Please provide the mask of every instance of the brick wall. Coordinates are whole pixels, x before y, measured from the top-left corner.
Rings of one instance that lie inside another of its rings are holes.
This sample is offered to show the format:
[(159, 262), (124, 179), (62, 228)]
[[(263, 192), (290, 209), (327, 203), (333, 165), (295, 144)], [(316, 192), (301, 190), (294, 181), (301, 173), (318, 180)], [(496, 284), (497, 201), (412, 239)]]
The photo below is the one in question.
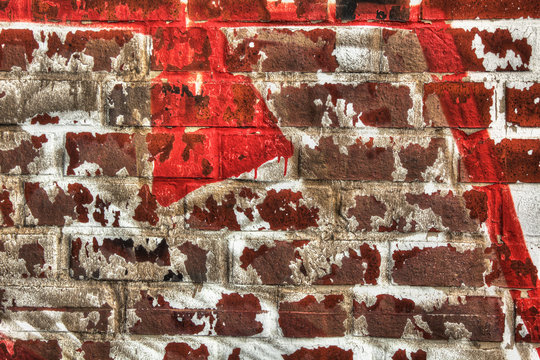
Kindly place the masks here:
[(412, 359), (539, 359), (540, 349), (540, 194), (540, 21), (540, 4), (524, 0), (376, 0), (172, 0), (136, 1), (0, 0), (0, 359)]

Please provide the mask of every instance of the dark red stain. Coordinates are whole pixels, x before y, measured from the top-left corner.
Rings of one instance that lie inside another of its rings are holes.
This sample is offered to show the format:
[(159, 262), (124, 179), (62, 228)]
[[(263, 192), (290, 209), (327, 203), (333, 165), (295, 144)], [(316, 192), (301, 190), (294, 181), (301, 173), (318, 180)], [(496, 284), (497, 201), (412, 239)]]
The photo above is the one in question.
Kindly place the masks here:
[(57, 116), (51, 117), (49, 114), (45, 113), (43, 114), (39, 114), (35, 116), (31, 119), (31, 125), (40, 124), (40, 125), (57, 124), (59, 123), (59, 117)]
[(355, 217), (358, 224), (356, 231), (370, 231), (374, 230), (371, 224), (371, 216), (377, 216), (384, 219), (388, 207), (382, 202), (378, 200), (372, 195), (369, 196), (355, 196), (355, 206), (348, 209), (346, 216), (349, 217)]
[(175, 309), (159, 294), (156, 299), (157, 305), (153, 306), (154, 298), (148, 295), (146, 291), (140, 291), (141, 299), (134, 305), (135, 313), (140, 319), (130, 328), (130, 332), (136, 334), (187, 334), (191, 335), (200, 333), (205, 329), (205, 324), (196, 324), (201, 317), (208, 317), (211, 324), (215, 323), (214, 329), (217, 335), (228, 336), (252, 336), (263, 331), (262, 323), (255, 320), (257, 315), (263, 313), (258, 298), (252, 294), (240, 295), (236, 293), (228, 294), (223, 294), (215, 309)]
[(146, 137), (147, 147), (149, 152), (151, 156), (150, 161), (158, 161), (162, 163), (168, 159), (170, 155), (174, 145), (175, 135), (172, 133), (164, 133), (160, 134), (148, 134)]
[(133, 134), (114, 133), (106, 134), (78, 133), (66, 133), (66, 151), (69, 156), (69, 164), (67, 168), (67, 175), (76, 175), (74, 170), (85, 163), (90, 163), (97, 164), (100, 169), (96, 170), (96, 174), (91, 174), (86, 170), (87, 175), (95, 175), (115, 176), (117, 172), (125, 168), (130, 176), (137, 176), (136, 152)]
[(205, 210), (196, 205), (186, 221), (186, 223), (193, 227), (203, 230), (218, 230), (226, 228), (230, 230), (240, 230), (240, 226), (237, 221), (234, 209), (237, 202), (235, 195), (232, 191), (227, 193), (219, 206), (212, 194), (205, 202)]
[(424, 85), (424, 119), (425, 123), (436, 127), (485, 128), (491, 124), (491, 118), (490, 109), (493, 104), (494, 89), (487, 89), (483, 83), (471, 83), (433, 82)]
[(25, 71), (27, 70), (27, 64), (31, 63), (33, 59), (33, 53), (39, 46), (31, 30), (21, 29), (3, 29), (0, 33), (0, 71), (11, 71), (13, 67), (18, 67)]
[(398, 349), (394, 354), (391, 359), (394, 360), (426, 360), (427, 358), (427, 353), (424, 351), (420, 349), (415, 352), (411, 352), (410, 355), (410, 359), (407, 355), (407, 354), (406, 350), (402, 349)]
[(344, 299), (343, 295), (325, 295), (323, 300), (319, 302), (313, 295), (309, 295), (296, 302), (281, 302), (279, 306), (279, 324), (285, 337), (301, 338), (304, 337), (312, 338), (317, 337), (339, 337), (345, 335), (345, 322), (347, 318), (347, 312), (343, 305)]
[(329, 136), (327, 137), (321, 137), (317, 146), (313, 149), (306, 145), (302, 150), (303, 157), (301, 163), (301, 169), (302, 177), (314, 179), (359, 180), (393, 180), (392, 174), (395, 170), (394, 159), (394, 155), (392, 147), (373, 146), (373, 138), (370, 138), (365, 144), (360, 137), (354, 144), (347, 146), (347, 154), (342, 153), (338, 144), (339, 140)]
[[(334, 30), (330, 29), (298, 30), (294, 31), (287, 29), (272, 28), (274, 29), (259, 29), (256, 36), (243, 38), (241, 42), (234, 47), (228, 49), (225, 61), (226, 69), (231, 72), (242, 72), (261, 71), (266, 72), (287, 71), (314, 72), (318, 71), (329, 72), (334, 72), (339, 65), (334, 54), (336, 43), (336, 34)], [(261, 58), (263, 52), (265, 57)]]
[(9, 173), (10, 170), (14, 169), (18, 166), (20, 169), (21, 174), (29, 174), (28, 165), (34, 162), (42, 154), (39, 150), (42, 146), (42, 144), (48, 141), (46, 135), (41, 135), (40, 137), (34, 136), (29, 140), (21, 140), (19, 145), (9, 150), (0, 150), (0, 171), (3, 173)]
[[(403, 85), (396, 87), (390, 84), (380, 83), (352, 84), (319, 84), (309, 85), (304, 83), (297, 86), (289, 85), (283, 86), (279, 92), (270, 94), (268, 99), (272, 100), (276, 115), (280, 120), (280, 126), (317, 127), (323, 127), (323, 118), (328, 117), (331, 122), (331, 127), (341, 127), (339, 116), (345, 117), (346, 113), (339, 113), (335, 110), (339, 99), (343, 99), (348, 104), (352, 104), (353, 109), (357, 114), (362, 123), (367, 126), (408, 128), (412, 126), (408, 122), (408, 111), (413, 105), (409, 87)], [(354, 117), (352, 126), (358, 124), (358, 118)], [(329, 95), (332, 106), (327, 105)]]
[(359, 248), (358, 252), (353, 249), (349, 249), (348, 254), (341, 259), (342, 264), (341, 267), (336, 264), (331, 264), (331, 272), (317, 280), (315, 284), (325, 285), (350, 284), (370, 284), (375, 285), (380, 274), (381, 256), (379, 252), (375, 246), (371, 247), (367, 244), (362, 244)]
[[(75, 211), (79, 222), (87, 223), (89, 221), (88, 214), (88, 209), (85, 205), (92, 204), (93, 198), (88, 188), (78, 183), (73, 183), (68, 185), (68, 193), (71, 197), (75, 205)], [(56, 197), (55, 200), (56, 203)]]
[(467, 0), (461, 0), (450, 2), (443, 0), (427, 0), (423, 2), (423, 19), (439, 19), (500, 19), (529, 18), (540, 18), (540, 6), (537, 2), (525, 0), (500, 0), (494, 3), (488, 0), (477, 0), (473, 1)]
[(263, 313), (259, 299), (254, 294), (248, 294), (242, 295), (235, 293), (223, 294), (216, 307), (216, 321), (215, 330), (217, 335), (226, 336), (252, 336), (263, 332), (263, 324), (255, 319), (257, 315)]
[(506, 87), (506, 116), (507, 122), (524, 127), (540, 127), (540, 83), (530, 85), (530, 88), (521, 90), (514, 88)]
[(111, 255), (115, 254), (123, 258), (128, 262), (132, 263), (143, 262), (148, 262), (160, 266), (170, 266), (170, 256), (168, 244), (165, 239), (162, 239), (153, 250), (149, 250), (146, 246), (142, 245), (134, 246), (134, 243), (132, 239), (126, 239), (116, 238), (112, 239), (104, 237), (102, 245), (98, 245), (97, 239), (93, 238), (93, 247), (94, 253), (100, 252), (106, 259), (108, 262)]
[(207, 360), (210, 354), (207, 347), (202, 343), (199, 348), (193, 348), (185, 343), (169, 343), (165, 348), (165, 354), (163, 360)]
[(227, 360), (241, 360), (240, 356), (241, 350), (240, 348), (234, 348), (231, 354), (229, 355)]
[[(485, 297), (467, 296), (462, 303), (453, 305), (447, 300), (439, 307), (427, 311), (415, 304), (413, 300), (407, 299), (398, 299), (391, 295), (382, 294), (377, 296), (375, 304), (368, 306), (363, 302), (354, 301), (353, 306), (354, 318), (364, 316), (367, 323), (368, 336), (392, 338), (401, 338), (407, 323), (411, 322), (415, 330), (421, 334), (425, 339), (438, 340), (448, 340), (450, 336), (447, 332), (445, 322), (461, 324), (471, 333), (470, 341), (486, 341), (501, 342), (504, 329), (505, 316), (502, 310), (502, 301), (495, 297)], [(426, 323), (429, 331), (415, 321), (415, 316), (420, 316), (422, 321)]]
[(129, 31), (115, 30), (87, 31), (78, 31), (67, 33), (64, 42), (54, 31), (48, 36), (47, 45), (48, 50), (46, 54), (49, 58), (58, 55), (64, 58), (66, 64), (78, 53), (88, 55), (94, 59), (93, 71), (104, 71), (111, 72), (112, 58), (116, 58), (120, 53), (122, 47), (133, 38), (133, 33)]
[(187, 257), (184, 263), (185, 268), (192, 282), (199, 283), (205, 282), (207, 279), (207, 256), (209, 251), (203, 249), (197, 245), (191, 242), (187, 241), (177, 248)]
[[(45, 264), (45, 260), (44, 249), (38, 242), (34, 242), (36, 243), (22, 245), (19, 249), (18, 258), (24, 260), (26, 268), (31, 277), (35, 277), (44, 278), (46, 274), (42, 271)], [(39, 265), (40, 270), (36, 271), (35, 268), (36, 265)], [(24, 274), (23, 277), (27, 277), (29, 275)]]
[[(427, 169), (429, 167), (434, 165), (439, 156), (439, 152), (445, 152), (446, 150), (445, 139), (439, 138), (432, 138), (426, 148), (418, 144), (410, 144), (405, 147), (400, 147), (399, 156), (402, 165), (407, 171), (404, 181), (429, 180), (424, 178), (423, 174)], [(434, 179), (439, 182), (442, 180), (439, 175)]]
[[(70, 274), (73, 278), (78, 279), (86, 276), (86, 271), (81, 265), (80, 261), (80, 257), (82, 246), (82, 239), (78, 238), (71, 241), (70, 272)], [(88, 256), (88, 250), (85, 243), (85, 251)]]
[(94, 208), (95, 206), (95, 210), (93, 214), (93, 219), (97, 222), (101, 224), (101, 226), (106, 226), (107, 222), (109, 221), (105, 218), (106, 212), (106, 210), (108, 210), (111, 203), (110, 202), (106, 202), (101, 199), (99, 195), (97, 195), (96, 198)]
[(485, 261), (491, 258), (483, 252), (485, 251), (481, 248), (476, 248), (472, 250), (459, 251), (451, 245), (445, 246), (420, 248), (416, 246), (410, 250), (395, 250), (392, 255), (394, 263), (391, 274), (392, 278), (394, 282), (401, 285), (422, 286), (435, 286), (433, 287), (446, 286), (450, 287), (471, 286), (480, 287), (484, 285), (484, 272), (489, 271)]
[(0, 210), (2, 217), (3, 222), (2, 227), (9, 227), (14, 226), (14, 221), (11, 216), (16, 213), (12, 202), (10, 198), (10, 192), (4, 185), (0, 193)]
[(352, 360), (354, 355), (352, 350), (345, 350), (340, 348), (336, 346), (331, 346), (327, 347), (320, 347), (313, 349), (308, 349), (303, 347), (293, 353), (289, 355), (282, 355), (284, 360), (308, 360), (312, 359), (323, 360)]
[(147, 222), (151, 225), (155, 225), (159, 222), (159, 218), (156, 212), (157, 208), (157, 201), (156, 196), (151, 193), (149, 186), (145, 184), (141, 188), (138, 193), (139, 198), (141, 199), (141, 203), (135, 208), (135, 214), (132, 219), (142, 222)]
[(41, 341), (43, 340), (13, 340), (0, 338), (0, 358), (7, 360), (60, 360), (62, 357), (62, 351), (57, 340)]
[(319, 209), (315, 207), (310, 208), (305, 205), (300, 205), (300, 200), (304, 200), (301, 192), (294, 192), (287, 189), (276, 191), (272, 189), (268, 191), (266, 196), (261, 204), (256, 205), (259, 214), (263, 220), (269, 223), (271, 230), (303, 230), (312, 227), (318, 227), (319, 214), (318, 216)]
[(110, 342), (103, 342), (85, 341), (82, 345), (82, 347), (76, 351), (80, 351), (84, 352), (83, 358), (86, 360), (112, 360), (112, 357), (110, 355), (111, 346)]

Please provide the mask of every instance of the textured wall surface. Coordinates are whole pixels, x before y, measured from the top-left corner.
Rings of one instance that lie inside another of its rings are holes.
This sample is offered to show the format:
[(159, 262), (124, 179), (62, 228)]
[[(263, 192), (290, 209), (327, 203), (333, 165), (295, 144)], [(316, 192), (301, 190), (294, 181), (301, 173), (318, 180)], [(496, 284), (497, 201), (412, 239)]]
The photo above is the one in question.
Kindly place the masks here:
[(0, 359), (287, 359), (446, 360), (539, 359), (540, 350), (540, 132), (540, 3), (527, 0), (52, 0), (0, 0)]

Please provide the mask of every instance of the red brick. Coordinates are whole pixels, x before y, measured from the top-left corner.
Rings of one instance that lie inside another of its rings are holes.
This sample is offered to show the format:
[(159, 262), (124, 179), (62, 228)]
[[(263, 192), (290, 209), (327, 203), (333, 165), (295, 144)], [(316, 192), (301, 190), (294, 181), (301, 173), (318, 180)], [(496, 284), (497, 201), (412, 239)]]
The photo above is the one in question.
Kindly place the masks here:
[(359, 0), (336, 0), (336, 19), (343, 21), (349, 21), (356, 20), (360, 21), (373, 20), (384, 20), (405, 22), (409, 20), (409, 15), (410, 11), (409, 6), (409, 0), (391, 0), (381, 1)]
[(219, 282), (222, 278), (221, 270), (224, 265), (224, 254), (219, 242), (214, 239), (179, 239), (175, 237), (166, 238), (151, 236), (144, 237), (115, 232), (109, 236), (102, 235), (98, 236), (76, 235), (71, 236), (70, 272), (72, 277), (76, 279), (121, 280), (136, 280), (182, 282)]
[(391, 187), (378, 190), (374, 190), (366, 186), (365, 190), (354, 191), (344, 193), (342, 198), (341, 213), (348, 222), (347, 229), (354, 232), (389, 232), (393, 231), (409, 233), (414, 232), (440, 232), (475, 233), (480, 230), (480, 225), (486, 221), (488, 208), (487, 197), (483, 192), (472, 190), (468, 191), (441, 189), (429, 194), (423, 192), (423, 188), (406, 188)]
[(113, 332), (115, 312), (113, 307), (115, 300), (112, 294), (107, 288), (103, 286), (99, 288), (40, 287), (38, 292), (35, 288), (21, 287), (3, 287), (0, 292), (2, 302), (3, 316), (0, 332), (13, 334), (28, 332), (30, 328), (34, 333), (49, 332), (104, 333)]
[(218, 287), (206, 286), (194, 294), (191, 289), (180, 290), (145, 290), (135, 289), (129, 293), (127, 308), (127, 329), (130, 334), (153, 335), (204, 335), (237, 336), (262, 336), (272, 329), (267, 328), (270, 324), (268, 311), (263, 303), (270, 300), (269, 296), (243, 292), (228, 291)]
[[(331, 285), (377, 284), (381, 273), (381, 256), (381, 247), (373, 244), (353, 242), (333, 241), (331, 245), (331, 250), (327, 249), (329, 245), (315, 241), (304, 241), (298, 240), (293, 242), (277, 241), (252, 241), (243, 246), (244, 242), (235, 243), (233, 255), (232, 276), (233, 281), (240, 284), (254, 284), (261, 283), (267, 285), (296, 284)], [(254, 270), (255, 276), (251, 275)]]
[(333, 222), (332, 199), (329, 189), (313, 187), (304, 187), (298, 190), (294, 187), (274, 189), (270, 187), (266, 188), (246, 184), (244, 187), (232, 186), (208, 186), (186, 197), (186, 223), (190, 228), (202, 230), (217, 230), (226, 229), (235, 231), (242, 230), (303, 230), (324, 227)]
[[(337, 135), (333, 136), (321, 136), (315, 146), (311, 143), (305, 144), (300, 153), (301, 177), (311, 179), (390, 181), (443, 181), (447, 176), (446, 169), (451, 166), (445, 139), (439, 138), (432, 139), (395, 137), (383, 138), (363, 138), (353, 135)], [(399, 160), (400, 166), (396, 167), (396, 160)]]
[(327, 19), (327, 0), (295, 0), (294, 3), (282, 2), (278, 0), (259, 1), (243, 0), (219, 0), (215, 1), (205, 0), (188, 0), (188, 14), (191, 20), (199, 21), (206, 20), (229, 22), (239, 21), (246, 22), (255, 22), (282, 21), (295, 22), (318, 21)]
[(9, 1), (5, 2), (0, 10), (0, 19), (3, 21), (14, 21), (29, 20), (31, 17), (30, 6), (31, 8), (31, 0), (20, 0), (16, 1)]
[(416, 334), (422, 338), (433, 340), (466, 339), (473, 341), (480, 341), (501, 342), (504, 330), (505, 315), (502, 311), (502, 300), (496, 297), (465, 296), (451, 302), (449, 298), (436, 298), (436, 294), (431, 294), (433, 298), (430, 303), (420, 299), (384, 294), (377, 295), (375, 302), (371, 293), (367, 298), (362, 296), (353, 301), (353, 312), (355, 320), (355, 334), (374, 337), (399, 338), (410, 336)]
[(506, 87), (506, 119), (509, 123), (518, 125), (522, 127), (540, 127), (540, 83), (535, 83), (533, 84), (528, 84), (523, 88), (520, 86), (526, 84), (514, 84)]
[(346, 350), (341, 348), (337, 346), (329, 346), (327, 347), (319, 347), (311, 349), (305, 348), (303, 347), (293, 353), (289, 355), (283, 355), (283, 360), (293, 360), (316, 359), (322, 359), (345, 360), (352, 360), (354, 354), (352, 350)]
[[(471, 244), (460, 244), (434, 245), (427, 243), (404, 245), (394, 242), (392, 250), (393, 267), (391, 271), (391, 275), (393, 282), (400, 285), (445, 287), (454, 287), (467, 286), (480, 287), (485, 285), (484, 277), (489, 278), (490, 285), (496, 280), (503, 283), (505, 279), (490, 272), (492, 266), (491, 262), (496, 261), (491, 250)], [(490, 278), (492, 273), (495, 279)]]
[(427, 0), (422, 3), (422, 15), (423, 19), (435, 20), (444, 19), (505, 19), (532, 18), (540, 18), (540, 6), (536, 1), (520, 0), (501, 0), (495, 3), (487, 0), (478, 0), (474, 1), (464, 0), (458, 0), (451, 3), (444, 0)]
[(0, 357), (5, 360), (28, 359), (37, 359), (58, 360), (62, 359), (62, 350), (59, 345), (57, 340), (50, 340), (46, 341), (42, 340), (19, 340), (1, 339), (2, 343), (0, 345)]
[(487, 89), (484, 83), (465, 83), (435, 82), (424, 85), (423, 107), (424, 121), (427, 125), (438, 127), (475, 128), (482, 128), (489, 127), (492, 121), (491, 109), (494, 105), (494, 89)]
[(32, 62), (34, 50), (38, 49), (39, 45), (35, 39), (32, 31), (24, 29), (5, 29), (0, 31), (0, 71), (9, 71), (14, 67), (20, 68), (22, 71), (27, 70), (27, 65)]
[(504, 139), (498, 143), (486, 137), (487, 133), (479, 132), (469, 135), (461, 132), (457, 135), (463, 148), (461, 155), (459, 170), (459, 179), (463, 182), (501, 182), (514, 183), (518, 181), (526, 183), (535, 183), (540, 182), (540, 168), (538, 165), (540, 161), (540, 141), (536, 139)]
[(408, 113), (413, 108), (412, 91), (408, 84), (399, 85), (387, 83), (335, 84), (327, 83), (323, 84), (305, 83), (298, 84), (290, 83), (273, 90), (270, 83), (268, 91), (269, 106), (278, 119), (281, 126), (309, 127), (358, 127), (365, 126), (399, 128), (409, 128), (413, 125)]
[(33, 136), (25, 132), (19, 132), (3, 131), (0, 136), (0, 140), (3, 146), (0, 152), (0, 173), (5, 174), (20, 174), (24, 175), (33, 174), (57, 174), (59, 165), (56, 156), (59, 144), (57, 137), (51, 133)]
[(96, 0), (90, 3), (73, 3), (68, 0), (54, 0), (50, 1), (38, 0), (32, 0), (32, 15), (34, 20), (65, 21), (93, 20), (116, 21), (151, 20), (178, 20), (185, 21), (185, 6), (179, 2), (168, 0), (161, 0), (150, 2), (139, 2), (134, 0), (124, 1), (119, 0), (107, 1)]
[(382, 39), (383, 59), (382, 72), (399, 73), (422, 72), (428, 71), (428, 65), (425, 58), (424, 52), (416, 32), (411, 30), (382, 29)]
[(53, 278), (56, 276), (56, 253), (57, 249), (56, 244), (56, 235), (43, 233), (38, 235), (20, 234), (4, 234), (0, 235), (0, 257), (1, 261), (4, 265), (0, 270), (1, 276), (6, 279)]
[(0, 227), (10, 227), (22, 225), (23, 221), (22, 216), (22, 212), (24, 207), (22, 194), (21, 193), (21, 184), (16, 178), (0, 178)]
[(515, 336), (517, 342), (540, 343), (540, 313), (538, 307), (539, 301), (540, 299), (536, 296), (529, 298), (519, 298), (515, 300), (516, 314), (516, 321)]
[[(291, 294), (281, 301), (279, 305), (279, 325), (285, 337), (300, 338), (329, 337), (335, 337), (344, 336), (346, 332), (348, 315), (346, 301), (344, 296), (335, 294), (323, 295), (319, 293), (316, 295), (308, 295), (301, 297), (302, 294)], [(300, 299), (293, 301), (292, 297)]]
[(135, 83), (123, 82), (115, 82), (113, 83), (108, 83), (105, 90), (106, 94), (106, 100), (105, 104), (109, 125), (116, 126), (149, 126), (151, 117), (150, 92), (150, 84), (146, 82)]

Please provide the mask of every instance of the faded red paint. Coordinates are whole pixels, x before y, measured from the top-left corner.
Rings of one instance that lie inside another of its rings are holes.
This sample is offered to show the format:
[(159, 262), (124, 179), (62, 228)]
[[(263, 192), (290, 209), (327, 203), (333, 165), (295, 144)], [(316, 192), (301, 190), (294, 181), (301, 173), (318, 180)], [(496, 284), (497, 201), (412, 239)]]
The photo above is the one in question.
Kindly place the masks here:
[(199, 206), (195, 206), (190, 216), (186, 221), (189, 225), (200, 229), (209, 230), (219, 230), (227, 227), (230, 230), (240, 230), (240, 226), (237, 221), (234, 209), (237, 201), (233, 192), (231, 191), (225, 196), (220, 205), (218, 205), (212, 194), (205, 202), (205, 209), (201, 209)]
[(152, 225), (156, 225), (159, 220), (159, 218), (156, 212), (157, 208), (157, 201), (156, 196), (151, 193), (149, 186), (145, 184), (140, 188), (138, 195), (141, 200), (140, 204), (135, 208), (135, 214), (132, 219), (142, 222), (147, 222)]
[[(31, 63), (33, 59), (33, 51), (38, 49), (39, 45), (35, 39), (32, 31), (24, 29), (4, 29), (0, 31), (0, 71), (11, 71), (13, 67), (18, 67), (25, 72), (27, 69), (27, 64)], [(14, 0), (11, 1), (15, 3)]]
[(458, 0), (451, 3), (444, 0), (425, 0), (423, 3), (423, 18), (432, 20), (445, 19), (515, 19), (523, 17), (537, 18), (540, 17), (540, 6), (535, 1), (521, 0), (501, 0), (494, 2), (487, 0), (477, 0), (473, 1), (467, 0)]
[(111, 346), (110, 342), (101, 342), (87, 341), (82, 344), (81, 348), (76, 351), (84, 352), (84, 360), (112, 360), (112, 357), (110, 355)]
[(344, 307), (344, 299), (343, 295), (325, 295), (320, 302), (312, 295), (308, 295), (299, 301), (293, 302), (281, 302), (279, 305), (279, 324), (285, 337), (301, 338), (304, 337), (336, 337), (345, 335), (345, 324), (347, 317), (347, 313)]
[(316, 283), (322, 285), (353, 284), (376, 284), (380, 274), (381, 256), (376, 247), (371, 248), (369, 244), (362, 244), (359, 249), (359, 253), (353, 249), (349, 249), (348, 254), (343, 257), (341, 261), (342, 263), (341, 267), (336, 264), (332, 264), (330, 273), (320, 278)]
[(263, 332), (263, 324), (255, 319), (258, 314), (263, 313), (259, 299), (254, 294), (248, 294), (242, 295), (235, 293), (223, 294), (216, 307), (216, 321), (215, 330), (218, 335), (225, 336), (251, 336)]
[(203, 249), (197, 245), (191, 242), (187, 241), (177, 248), (188, 258), (184, 261), (184, 265), (189, 276), (192, 282), (199, 283), (206, 282), (207, 278), (207, 259), (209, 251)]
[(208, 349), (204, 344), (197, 348), (193, 348), (185, 343), (169, 343), (165, 348), (165, 354), (163, 360), (203, 360), (208, 359), (209, 355), (210, 355)]
[[(18, 258), (24, 260), (27, 271), (30, 275), (23, 274), (24, 279), (28, 276), (42, 278), (46, 277), (44, 271), (39, 271), (44, 270), (43, 267), (45, 265), (45, 261), (44, 248), (37, 242), (23, 245), (19, 248)], [(35, 266), (39, 266), (39, 270), (35, 271)]]
[(304, 204), (300, 205), (300, 201), (304, 199), (301, 192), (295, 192), (286, 189), (278, 191), (272, 189), (267, 192), (266, 196), (261, 204), (256, 205), (258, 212), (263, 220), (269, 223), (271, 230), (303, 230), (312, 227), (317, 227), (319, 218), (318, 213), (320, 209), (313, 207), (310, 208)]
[(506, 118), (509, 123), (518, 125), (522, 127), (540, 127), (540, 84), (536, 83), (527, 88), (520, 90), (516, 88), (506, 87)]
[(378, 20), (381, 21), (396, 21), (405, 22), (409, 20), (410, 16), (409, 0), (336, 0), (336, 19), (340, 21), (346, 22), (355, 20), (360, 21)]
[(427, 353), (424, 351), (420, 349), (415, 352), (410, 352), (410, 357), (407, 356), (407, 354), (406, 350), (402, 349), (398, 349), (394, 354), (392, 357), (392, 360), (426, 360), (427, 358)]
[(240, 348), (234, 348), (230, 355), (228, 356), (227, 360), (241, 360), (240, 356), (241, 350)]
[(42, 144), (48, 142), (46, 135), (42, 135), (38, 137), (33, 135), (30, 140), (21, 140), (19, 145), (9, 150), (0, 150), (0, 171), (3, 173), (8, 173), (17, 167), (19, 167), (21, 174), (29, 174), (30, 172), (28, 166), (43, 154), (38, 150), (42, 148)]
[(371, 224), (371, 216), (377, 216), (384, 219), (387, 210), (387, 206), (382, 202), (378, 200), (372, 195), (370, 196), (355, 196), (355, 206), (348, 209), (346, 216), (350, 217), (355, 217), (358, 224), (356, 231), (369, 231), (374, 230)]
[(31, 119), (31, 125), (40, 124), (40, 125), (57, 124), (59, 123), (59, 117), (57, 116), (51, 117), (49, 114), (45, 113), (43, 114), (39, 114), (35, 116)]
[(353, 350), (345, 350), (340, 348), (336, 346), (330, 346), (328, 347), (320, 347), (313, 349), (308, 349), (303, 347), (293, 353), (289, 355), (282, 355), (284, 360), (306, 360), (310, 359), (327, 360), (353, 360)]
[(51, 340), (47, 341), (39, 340), (13, 340), (4, 338), (0, 338), (0, 358), (7, 360), (58, 360), (62, 358), (62, 351), (57, 340)]

